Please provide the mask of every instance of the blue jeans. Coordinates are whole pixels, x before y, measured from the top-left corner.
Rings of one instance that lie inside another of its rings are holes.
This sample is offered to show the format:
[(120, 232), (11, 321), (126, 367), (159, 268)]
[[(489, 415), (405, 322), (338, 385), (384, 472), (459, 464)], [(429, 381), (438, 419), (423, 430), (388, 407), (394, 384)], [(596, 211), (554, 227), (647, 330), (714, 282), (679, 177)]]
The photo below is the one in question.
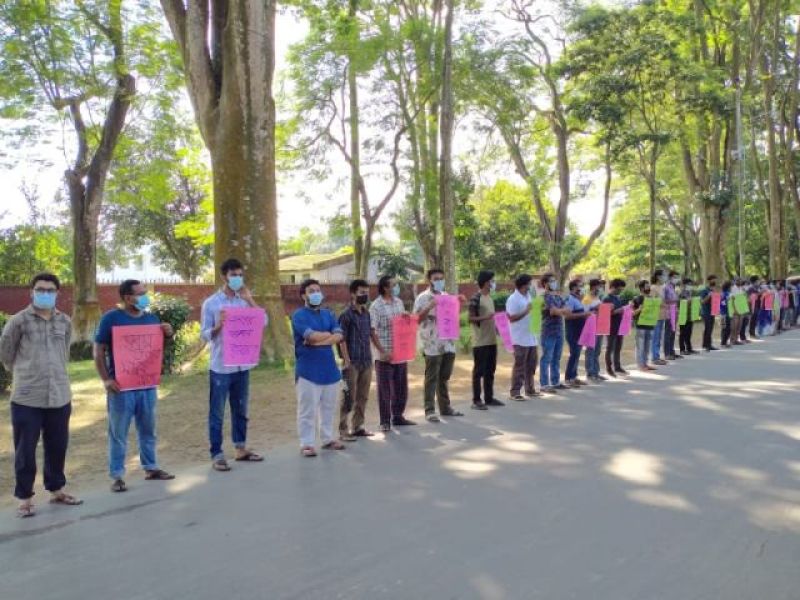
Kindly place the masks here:
[(582, 347), (578, 342), (578, 337), (573, 338), (569, 337), (567, 341), (569, 348), (569, 355), (567, 363), (565, 377), (568, 382), (578, 378), (578, 366)]
[(122, 478), (125, 473), (125, 461), (129, 428), (132, 420), (135, 419), (141, 466), (146, 471), (159, 469), (156, 457), (156, 409), (157, 391), (155, 387), (150, 389), (124, 391), (117, 394), (107, 393), (109, 458), (109, 473), (112, 479)]
[(210, 447), (210, 453), (212, 460), (225, 457), (222, 450), (223, 436), (223, 425), (226, 399), (229, 399), (231, 412), (231, 433), (234, 446), (241, 449), (245, 447), (247, 434), (249, 394), (249, 370), (245, 370), (226, 374), (221, 374), (209, 370), (210, 389), (209, 396), (209, 415), (208, 420)]
[(541, 341), (542, 349), (542, 357), (540, 363), (540, 383), (542, 387), (556, 386), (560, 384), (560, 363), (563, 347), (563, 335), (553, 335), (543, 336)]
[(594, 377), (599, 376), (600, 372), (600, 364), (599, 359), (601, 354), (604, 337), (602, 336), (596, 336), (595, 348), (586, 347), (584, 351), (585, 357), (585, 367), (588, 377)]
[(651, 337), (651, 343), (650, 341), (652, 356), (653, 360), (660, 360), (660, 349), (663, 331), (665, 324), (665, 320), (658, 320), (655, 325)]
[(652, 338), (653, 330), (647, 329), (636, 329), (636, 353), (637, 365), (640, 367), (644, 367), (648, 362), (648, 353), (650, 350), (652, 343)]

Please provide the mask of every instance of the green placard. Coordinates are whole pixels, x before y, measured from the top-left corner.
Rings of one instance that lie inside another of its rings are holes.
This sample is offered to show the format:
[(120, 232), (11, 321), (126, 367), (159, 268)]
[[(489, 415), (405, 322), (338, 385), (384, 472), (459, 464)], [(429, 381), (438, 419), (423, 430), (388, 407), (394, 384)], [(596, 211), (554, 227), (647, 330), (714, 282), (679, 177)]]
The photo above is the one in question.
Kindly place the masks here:
[(727, 313), (728, 317), (732, 318), (735, 314), (733, 297), (729, 295), (728, 300), (726, 305), (727, 307)]
[(736, 313), (740, 315), (746, 315), (749, 313), (749, 309), (748, 302), (746, 294), (736, 294), (734, 297), (734, 305)]
[(531, 332), (538, 336), (541, 334), (543, 313), (544, 300), (544, 296), (537, 296), (532, 299), (530, 326)]
[(781, 299), (780, 294), (774, 293), (773, 302), (773, 309), (772, 307), (773, 315), (773, 319), (775, 322), (779, 318), (781, 307)]
[(637, 322), (641, 326), (655, 326), (659, 319), (660, 314), (661, 298), (652, 298), (646, 297), (643, 306)]
[(690, 316), (691, 321), (697, 321), (701, 320), (701, 302), (699, 297), (695, 297), (691, 299)]
[(688, 319), (688, 300), (684, 299), (679, 301), (678, 326), (682, 326), (686, 324)]

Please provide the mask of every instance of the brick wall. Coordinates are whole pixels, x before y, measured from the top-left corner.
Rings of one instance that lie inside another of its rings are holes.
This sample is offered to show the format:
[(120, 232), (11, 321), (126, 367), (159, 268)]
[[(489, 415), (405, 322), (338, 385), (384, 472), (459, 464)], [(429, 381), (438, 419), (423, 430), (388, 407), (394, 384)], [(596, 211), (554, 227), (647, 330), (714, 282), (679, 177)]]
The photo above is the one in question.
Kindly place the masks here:
[[(192, 308), (190, 319), (199, 320), (202, 301), (215, 290), (215, 286), (202, 284), (148, 284), (150, 290), (184, 298)], [(29, 304), (30, 296), (29, 288), (17, 286), (0, 286), (0, 312), (14, 314)], [(339, 306), (346, 304), (351, 300), (347, 284), (323, 284), (323, 291), (328, 305)], [(98, 289), (99, 302), (103, 311), (111, 310), (119, 301), (117, 285), (99, 284)], [(281, 285), (281, 293), (286, 313), (290, 314), (301, 305), (298, 285)], [(58, 308), (64, 312), (72, 314), (72, 287), (67, 285), (62, 287), (58, 299)], [(403, 286), (401, 297), (409, 308), (413, 301), (414, 295), (422, 290), (420, 285), (408, 284)], [(459, 292), (468, 296), (478, 291), (475, 283), (459, 284)], [(377, 286), (371, 286), (370, 297), (377, 295)], [(498, 288), (511, 288), (512, 286), (499, 285)]]

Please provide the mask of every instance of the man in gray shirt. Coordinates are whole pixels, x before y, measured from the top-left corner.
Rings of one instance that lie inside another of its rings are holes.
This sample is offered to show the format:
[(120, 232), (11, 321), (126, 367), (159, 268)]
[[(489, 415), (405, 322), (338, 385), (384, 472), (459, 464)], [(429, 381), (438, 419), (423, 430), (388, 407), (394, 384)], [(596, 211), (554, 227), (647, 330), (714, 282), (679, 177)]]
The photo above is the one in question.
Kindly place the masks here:
[(63, 491), (66, 484), (64, 467), (69, 435), (69, 422), (71, 411), (71, 393), (67, 370), (71, 332), (71, 323), (69, 317), (57, 310), (55, 305), (60, 283), (55, 275), (44, 273), (35, 276), (31, 283), (31, 304), (8, 320), (0, 338), (0, 360), (13, 374), (13, 386), (11, 398), (11, 416), (15, 453), (16, 497), (21, 501), (17, 513), (19, 517), (32, 517), (35, 513), (33, 502), (33, 487), (37, 469), (36, 451), (41, 433), (44, 445), (44, 486), (51, 494), (51, 502), (66, 505), (79, 505), (82, 501)]

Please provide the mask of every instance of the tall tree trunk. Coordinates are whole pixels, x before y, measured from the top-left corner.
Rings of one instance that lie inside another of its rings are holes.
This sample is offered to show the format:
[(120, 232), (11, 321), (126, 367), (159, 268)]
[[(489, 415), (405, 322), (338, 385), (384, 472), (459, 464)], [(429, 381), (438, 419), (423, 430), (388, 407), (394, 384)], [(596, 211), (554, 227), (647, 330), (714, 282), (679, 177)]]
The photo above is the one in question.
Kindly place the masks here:
[[(358, 87), (357, 74), (351, 57), (347, 71), (347, 79), (349, 102), (350, 159), (350, 215), (356, 276), (364, 279), (367, 275), (367, 268), (369, 257), (364, 254), (364, 236), (361, 219), (360, 202), (360, 187), (361, 183), (360, 162), (360, 129), (359, 124), (360, 116), (358, 100)], [(356, 16), (358, 5), (358, 0), (349, 0), (348, 15), (351, 21), (351, 26), (357, 30)]]
[(266, 308), (271, 322), (264, 336), (263, 352), (269, 361), (279, 361), (292, 357), (292, 344), (286, 322), (279, 277), (278, 226), (275, 168), (275, 107), (272, 90), (274, 69), (275, 1), (213, 0), (162, 0), (162, 6), (173, 34), (183, 52), (188, 90), (200, 130), (211, 156), (215, 207), (215, 262), (218, 267), (228, 257), (237, 257), (244, 263), (248, 280), (256, 300)]
[(452, 82), (452, 33), (454, 14), (454, 0), (446, 0), (446, 7), (447, 13), (445, 23), (444, 54), (442, 68), (442, 92), (440, 132), (441, 138), (441, 154), (439, 176), (440, 220), (442, 232), (443, 258), (443, 268), (449, 291), (455, 293), (458, 289), (456, 275), (454, 226), (454, 196), (452, 180), (452, 144), (454, 121), (454, 108)]

